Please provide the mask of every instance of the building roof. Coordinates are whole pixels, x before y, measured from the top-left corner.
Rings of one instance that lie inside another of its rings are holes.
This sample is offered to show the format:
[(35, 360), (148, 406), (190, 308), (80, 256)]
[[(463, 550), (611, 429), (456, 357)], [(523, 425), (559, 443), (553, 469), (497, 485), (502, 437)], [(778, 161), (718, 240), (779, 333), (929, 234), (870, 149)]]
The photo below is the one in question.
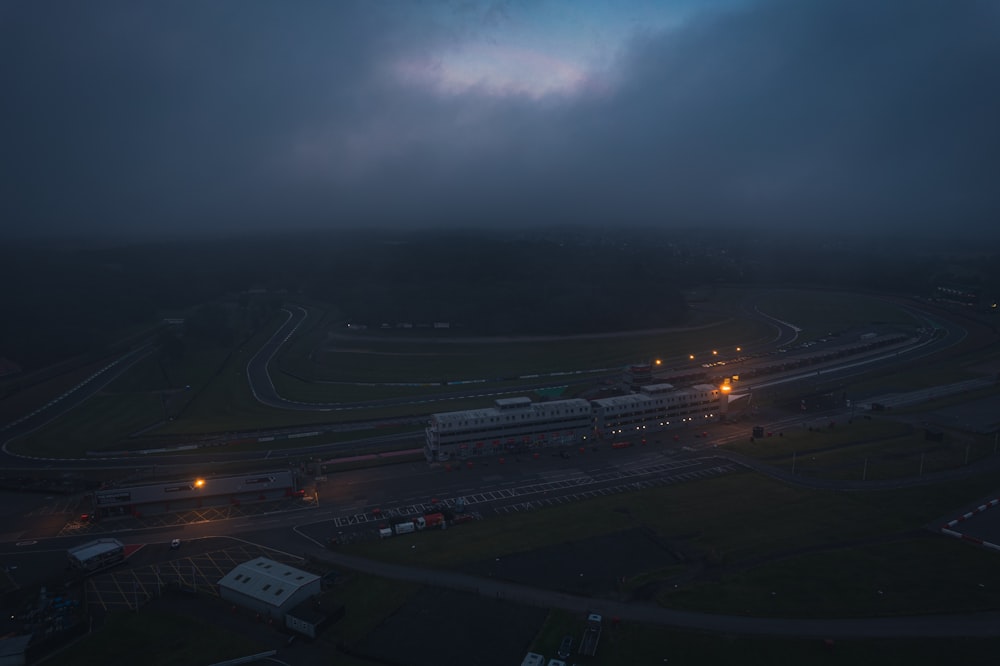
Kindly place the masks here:
[(605, 408), (648, 404), (654, 397), (649, 395), (644, 394), (632, 394), (594, 399), (592, 402), (599, 407)]
[(495, 400), (495, 405), (499, 408), (503, 409), (507, 408), (524, 407), (532, 405), (530, 397), (524, 396), (520, 397), (506, 398), (499, 398)]
[(263, 557), (260, 557), (237, 566), (219, 581), (219, 586), (233, 590), (278, 608), (301, 588), (320, 580), (319, 576)]
[(647, 394), (656, 394), (670, 392), (677, 390), (673, 384), (667, 383), (660, 383), (656, 384), (646, 385), (640, 387), (640, 391)]
[[(517, 405), (518, 411), (512, 413), (524, 414), (529, 421), (537, 419), (545, 419), (557, 414), (560, 410), (574, 408), (586, 411), (589, 415), (590, 405), (588, 400), (577, 398), (537, 403), (532, 403), (527, 397), (519, 398), (499, 399), (495, 402), (501, 405), (501, 401), (520, 401), (508, 403)], [(512, 411), (495, 407), (433, 414), (432, 421), (436, 424), (449, 424), (453, 426), (472, 425), (478, 420), (484, 420), (493, 417), (510, 415)]]
[(97, 555), (114, 551), (123, 547), (123, 543), (115, 539), (100, 539), (68, 549), (68, 553), (73, 557), (81, 562), (84, 562)]
[(202, 486), (197, 486), (195, 478), (155, 484), (124, 486), (95, 491), (95, 502), (100, 507), (177, 501), (185, 499), (258, 492), (291, 487), (295, 484), (292, 472), (286, 469), (248, 474), (204, 477)]
[(639, 406), (650, 404), (666, 396), (689, 396), (694, 393), (718, 391), (718, 387), (707, 384), (699, 384), (689, 388), (677, 388), (669, 384), (658, 384), (640, 387), (642, 392), (618, 396), (594, 399), (592, 402), (600, 408)]

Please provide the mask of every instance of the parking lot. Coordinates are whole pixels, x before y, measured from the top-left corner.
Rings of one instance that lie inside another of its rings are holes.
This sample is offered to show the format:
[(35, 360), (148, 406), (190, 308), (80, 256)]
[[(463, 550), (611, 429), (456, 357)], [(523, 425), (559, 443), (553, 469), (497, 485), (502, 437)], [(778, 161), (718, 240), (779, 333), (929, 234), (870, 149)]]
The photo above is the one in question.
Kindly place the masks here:
[[(299, 567), (303, 566), (299, 558), (249, 544), (239, 544), (224, 548), (195, 553), (141, 566), (130, 565), (131, 557), (125, 564), (87, 579), (85, 586), (87, 601), (91, 608), (105, 611), (122, 610), (136, 610), (148, 601), (161, 595), (168, 589), (218, 596), (218, 581), (238, 564), (262, 556)], [(141, 549), (132, 558), (143, 559), (137, 556), (144, 554)]]
[(650, 463), (648, 459), (631, 466), (625, 465), (613, 470), (597, 473), (578, 473), (547, 481), (537, 481), (479, 492), (463, 492), (450, 497), (432, 498), (425, 502), (385, 507), (370, 507), (363, 511), (336, 516), (330, 520), (301, 526), (298, 531), (317, 543), (326, 544), (332, 537), (342, 543), (379, 537), (377, 526), (395, 523), (440, 510), (463, 511), (474, 517), (515, 513), (603, 496), (632, 492), (636, 490), (705, 479), (735, 472), (740, 468), (735, 464), (716, 457), (670, 460)]
[(467, 508), (485, 513), (487, 507), (498, 514), (515, 512), (599, 496), (633, 491), (639, 489), (706, 478), (736, 471), (736, 465), (714, 458), (699, 458), (663, 462), (619, 469), (599, 474), (583, 474), (560, 480), (534, 483), (438, 500), (383, 509), (373, 508), (365, 512), (338, 517), (333, 520), (335, 527), (340, 529), (379, 523), (383, 521), (422, 515), (430, 510), (443, 507), (454, 509), (461, 503)]

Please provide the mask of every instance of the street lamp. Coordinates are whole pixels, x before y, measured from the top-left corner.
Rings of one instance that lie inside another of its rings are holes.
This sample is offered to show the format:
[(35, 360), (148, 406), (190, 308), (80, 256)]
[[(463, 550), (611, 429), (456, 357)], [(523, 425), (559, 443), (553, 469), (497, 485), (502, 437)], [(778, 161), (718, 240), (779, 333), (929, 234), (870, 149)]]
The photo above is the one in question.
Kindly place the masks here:
[(202, 478), (197, 478), (194, 482), (195, 489), (196, 488), (200, 488), (204, 487), (206, 481)]

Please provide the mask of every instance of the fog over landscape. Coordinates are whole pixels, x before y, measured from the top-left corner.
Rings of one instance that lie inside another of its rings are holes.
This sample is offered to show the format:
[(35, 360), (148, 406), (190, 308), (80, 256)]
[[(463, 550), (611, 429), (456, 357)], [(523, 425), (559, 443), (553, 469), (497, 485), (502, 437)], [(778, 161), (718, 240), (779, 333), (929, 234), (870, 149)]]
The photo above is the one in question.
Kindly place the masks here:
[(1000, 646), (1000, 150), (1000, 1), (968, 0), (0, 0), (0, 604), (2, 663), (187, 665), (278, 662), (290, 666), (493, 666), (683, 664), (910, 666), (995, 663)]
[(245, 231), (378, 227), (531, 227), (574, 224), (674, 227), (711, 226), (929, 233), (971, 238), (997, 233), (1000, 93), (994, 78), (1000, 67), (1000, 9), (995, 2), (738, 0), (649, 2), (298, 2), (1, 2), (0, 7), (3, 155), (0, 161), (0, 212), (4, 236), (137, 238)]

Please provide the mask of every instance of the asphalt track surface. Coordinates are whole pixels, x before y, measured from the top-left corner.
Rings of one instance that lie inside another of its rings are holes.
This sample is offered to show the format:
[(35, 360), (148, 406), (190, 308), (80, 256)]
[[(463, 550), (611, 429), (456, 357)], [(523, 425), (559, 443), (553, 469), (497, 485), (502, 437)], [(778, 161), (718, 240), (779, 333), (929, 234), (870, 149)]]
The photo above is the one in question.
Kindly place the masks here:
[[(313, 542), (305, 547), (310, 554), (339, 566), (390, 578), (475, 592), (485, 597), (583, 612), (602, 612), (605, 616), (673, 627), (739, 634), (836, 638), (909, 637), (1000, 637), (1000, 612), (906, 617), (824, 619), (743, 617), (678, 611), (645, 604), (625, 603), (582, 597), (454, 572), (402, 566), (368, 560), (330, 551)], [(724, 454), (724, 458), (787, 482), (812, 487), (862, 490), (933, 483), (983, 471), (985, 464), (994, 470), (999, 466), (994, 462), (911, 479), (876, 482), (832, 481), (802, 478), (734, 454)], [(276, 393), (268, 372), (268, 363), (303, 321), (306, 314), (302, 309), (298, 315), (289, 312), (289, 318), (273, 337), (253, 357), (247, 367), (247, 374), (258, 400), (273, 407), (285, 400)], [(923, 357), (957, 343), (964, 337), (964, 329), (950, 322), (943, 322), (946, 334), (923, 342), (918, 348), (893, 354), (877, 361), (888, 366)], [(3, 435), (5, 442), (29, 426), (33, 429), (52, 419), (53, 415), (41, 414), (41, 424), (23, 423), (6, 427)], [(777, 321), (777, 340), (794, 340), (794, 327)], [(74, 400), (81, 402), (100, 387), (95, 384), (88, 390), (81, 390)], [(328, 406), (295, 403), (294, 409), (317, 410)], [(113, 461), (78, 461), (81, 466), (101, 466)], [(137, 460), (129, 459), (120, 464), (133, 467)], [(7, 463), (11, 458), (4, 446)]]
[[(403, 566), (368, 560), (317, 548), (311, 554), (335, 565), (389, 578), (473, 592), (485, 597), (580, 612), (599, 612), (606, 616), (672, 627), (738, 634), (833, 638), (961, 637), (1000, 637), (1000, 613), (906, 617), (822, 619), (787, 618), (764, 618), (709, 614), (672, 610), (650, 605), (599, 600), (454, 572)], [(771, 467), (747, 457), (716, 452), (721, 457), (788, 483), (821, 489), (873, 490), (937, 483), (981, 472), (981, 466), (898, 480), (866, 482), (810, 479)], [(944, 336), (924, 338), (911, 349), (880, 355), (864, 364), (849, 362), (842, 367), (823, 369), (825, 375), (843, 375), (915, 361), (958, 343), (965, 337), (965, 330), (950, 321), (936, 324), (946, 330)], [(796, 339), (798, 331), (793, 325), (773, 318), (758, 310), (753, 313), (776, 326), (775, 345), (787, 345)], [(804, 379), (819, 374), (809, 371), (780, 381)], [(282, 329), (270, 342), (288, 339)], [(912, 308), (908, 308), (919, 318), (929, 322), (929, 317)], [(1000, 461), (990, 460), (986, 465), (993, 469), (1000, 469)], [(280, 343), (265, 355), (270, 360), (280, 347)], [(292, 313), (286, 326), (296, 327)], [(257, 370), (258, 377), (266, 374), (266, 366)]]
[[(0, 427), (0, 465), (8, 469), (41, 468), (92, 469), (130, 467), (154, 465), (180, 468), (192, 466), (191, 455), (172, 455), (168, 452), (146, 455), (112, 455), (86, 458), (44, 458), (10, 452), (8, 446), (11, 441), (42, 427), (85, 401), (151, 351), (151, 348), (143, 348), (122, 356), (111, 364), (108, 372), (102, 371), (75, 389), (26, 417)], [(511, 392), (466, 393), (424, 397), (417, 401), (407, 398), (390, 399), (353, 403), (311, 403), (289, 400), (277, 393), (270, 374), (270, 362), (307, 318), (307, 310), (297, 306), (288, 306), (286, 320), (271, 337), (249, 360), (246, 371), (252, 393), (259, 402), (274, 408), (314, 412), (350, 410), (365, 407), (423, 403), (477, 397), (493, 397), (529, 391), (532, 387), (522, 386)], [(818, 376), (842, 378), (879, 368), (914, 362), (960, 343), (967, 332), (957, 324), (923, 312), (907, 303), (892, 301), (898, 306), (907, 309), (916, 317), (945, 331), (944, 335), (922, 340), (912, 348), (861, 360), (826, 367), (821, 370), (798, 373), (778, 379), (746, 384), (745, 388), (797, 381)], [(775, 318), (747, 303), (742, 308), (745, 316), (774, 326), (775, 334), (767, 347), (791, 344), (797, 337), (799, 329), (792, 324)], [(276, 459), (323, 454), (335, 451), (338, 446), (283, 448), (274, 452)], [(214, 463), (254, 460), (260, 457), (258, 452), (236, 453), (213, 451), (209, 456)], [(263, 435), (270, 433), (243, 433), (241, 437)], [(559, 384), (565, 384), (572, 377), (560, 377)], [(356, 448), (350, 442), (339, 446)], [(552, 386), (540, 383), (536, 388)], [(393, 419), (398, 424), (407, 419)], [(423, 422), (424, 416), (413, 420)], [(314, 426), (313, 430), (328, 429)], [(333, 426), (340, 431), (344, 426)]]
[[(354, 402), (320, 403), (290, 400), (280, 395), (275, 388), (271, 375), (270, 363), (284, 345), (307, 319), (308, 311), (298, 306), (290, 306), (285, 310), (286, 320), (263, 346), (256, 352), (247, 364), (247, 377), (255, 399), (269, 407), (288, 410), (318, 412), (347, 410), (405, 404), (437, 403), (443, 401), (521, 394), (539, 388), (550, 388), (555, 382), (541, 383), (536, 386), (521, 386), (512, 391), (469, 392), (458, 395), (451, 393), (424, 396), (417, 400), (407, 397)], [(906, 303), (891, 301), (894, 306), (904, 309), (931, 328), (937, 327), (946, 332), (940, 336), (925, 336), (909, 348), (852, 360), (822, 369), (805, 372), (780, 380), (785, 383), (817, 375), (843, 377), (870, 371), (874, 368), (911, 363), (960, 343), (966, 336), (967, 331), (953, 322), (941, 321)], [(789, 345), (797, 340), (800, 329), (793, 324), (768, 315), (755, 306), (744, 304), (741, 308), (745, 317), (765, 323), (775, 329), (775, 335), (765, 346), (775, 348)], [(592, 382), (599, 371), (581, 370), (585, 377), (559, 376), (558, 384)], [(749, 388), (770, 385), (777, 382), (765, 380), (748, 384)], [(747, 352), (756, 351), (748, 347)]]

